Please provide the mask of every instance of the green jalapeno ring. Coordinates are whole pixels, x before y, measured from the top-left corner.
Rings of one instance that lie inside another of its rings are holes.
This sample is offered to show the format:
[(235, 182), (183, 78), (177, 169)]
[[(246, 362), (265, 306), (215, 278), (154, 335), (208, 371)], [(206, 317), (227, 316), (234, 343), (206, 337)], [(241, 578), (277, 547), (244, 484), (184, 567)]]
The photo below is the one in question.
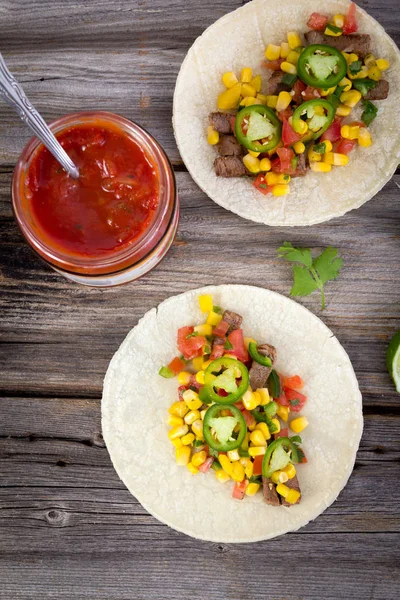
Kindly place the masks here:
[[(213, 361), (207, 368), (204, 375), (204, 386), (202, 389), (202, 400), (206, 399), (210, 402), (214, 402), (220, 404), (232, 404), (240, 399), (247, 390), (249, 386), (249, 374), (245, 365), (241, 362), (235, 359), (227, 357), (222, 357)], [(236, 368), (240, 371), (241, 381), (236, 391), (231, 393), (226, 396), (221, 396), (215, 392), (213, 384), (215, 377), (214, 371), (220, 371), (222, 367), (231, 368)]]
[[(312, 44), (303, 51), (298, 59), (297, 68), (298, 75), (303, 82), (310, 86), (323, 89), (328, 89), (337, 85), (346, 76), (347, 70), (347, 63), (345, 58), (339, 50), (331, 46), (327, 45)], [(320, 56), (332, 56), (336, 58), (337, 63), (337, 73), (331, 73), (328, 77), (321, 79), (310, 74), (307, 68), (311, 57), (318, 56), (317, 52), (321, 52)]]
[(256, 342), (251, 342), (248, 347), (248, 351), (252, 359), (258, 363), (259, 364), (268, 367), (272, 367), (272, 361), (269, 356), (265, 356), (258, 352), (257, 346)]
[(205, 440), (209, 447), (219, 452), (226, 452), (237, 449), (243, 442), (247, 432), (247, 426), (243, 416), (240, 410), (234, 406), (229, 406), (228, 409), (236, 419), (239, 426), (239, 430), (237, 438), (235, 440), (222, 443), (216, 440), (211, 433), (211, 426), (209, 425), (210, 419), (217, 417), (219, 412), (227, 409), (219, 404), (213, 404), (207, 411), (204, 416), (203, 425), (203, 433)]
[(262, 464), (262, 473), (265, 478), (269, 479), (274, 471), (270, 469), (270, 461), (272, 454), (278, 447), (282, 446), (286, 451), (290, 450), (292, 452), (290, 462), (295, 463), (299, 463), (297, 447), (289, 438), (285, 437), (281, 437), (273, 441), (268, 447), (264, 456)]
[[(294, 130), (296, 131), (300, 120), (302, 115), (307, 112), (308, 108), (316, 106), (320, 106), (326, 110), (327, 121), (317, 132), (313, 132), (309, 139), (316, 139), (322, 135), (326, 131), (333, 121), (335, 116), (335, 109), (331, 103), (326, 100), (322, 99), (315, 99), (302, 103), (294, 112), (292, 118), (292, 125)], [(310, 135), (311, 132), (307, 132), (306, 135)]]
[[(237, 114), (235, 122), (235, 135), (240, 144), (249, 150), (256, 152), (266, 152), (276, 147), (280, 141), (282, 128), (282, 123), (272, 109), (263, 105), (253, 105), (241, 109)], [(250, 118), (252, 113), (257, 113), (266, 117), (275, 128), (275, 132), (270, 141), (266, 144), (262, 144), (256, 141), (252, 141), (248, 140), (246, 134), (244, 134), (242, 128), (243, 122), (246, 117)]]

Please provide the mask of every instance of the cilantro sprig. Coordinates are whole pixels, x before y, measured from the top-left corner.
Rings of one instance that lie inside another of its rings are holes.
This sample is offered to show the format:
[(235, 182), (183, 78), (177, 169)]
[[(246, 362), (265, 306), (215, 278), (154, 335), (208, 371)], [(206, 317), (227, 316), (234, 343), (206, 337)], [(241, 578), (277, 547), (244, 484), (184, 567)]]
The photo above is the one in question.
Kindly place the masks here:
[(310, 248), (296, 248), (289, 242), (285, 242), (277, 251), (280, 258), (284, 258), (290, 262), (294, 263), (293, 268), (294, 283), (290, 293), (293, 296), (307, 296), (317, 289), (321, 292), (321, 309), (325, 309), (325, 297), (324, 286), (327, 281), (336, 279), (343, 264), (343, 259), (338, 256), (338, 252), (336, 248), (328, 247), (318, 256), (313, 259)]

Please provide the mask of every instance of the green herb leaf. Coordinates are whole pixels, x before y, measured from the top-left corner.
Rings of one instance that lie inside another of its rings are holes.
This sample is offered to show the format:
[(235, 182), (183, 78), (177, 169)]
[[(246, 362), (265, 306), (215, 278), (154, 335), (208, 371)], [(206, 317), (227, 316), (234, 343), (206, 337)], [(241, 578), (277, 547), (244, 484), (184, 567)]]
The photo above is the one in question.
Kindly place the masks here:
[(250, 483), (254, 483), (261, 484), (262, 482), (262, 477), (260, 476), (251, 476), (249, 480)]
[(302, 443), (302, 440), (300, 436), (293, 436), (289, 438), (291, 442), (297, 444)]
[(318, 288), (317, 284), (308, 268), (297, 265), (293, 266), (294, 283), (290, 293), (293, 296), (309, 296), (312, 292)]
[(338, 85), (335, 90), (333, 94), (335, 96), (339, 98), (341, 98), (340, 97), (346, 86), (344, 86)]
[(314, 151), (319, 154), (324, 154), (326, 151), (326, 146), (325, 142), (321, 142), (321, 143), (314, 145), (313, 148)]
[(164, 378), (173, 378), (174, 376), (174, 374), (169, 367), (162, 366), (159, 371), (159, 375), (163, 377)]
[(300, 463), (305, 459), (305, 455), (303, 451), (300, 447), (297, 447), (298, 462)]
[(332, 94), (325, 98), (335, 109), (336, 110), (340, 103), (340, 101), (339, 97), (334, 94)]
[(217, 306), (213, 306), (213, 312), (218, 313), (216, 314), (221, 314), (223, 313), (223, 309), (221, 307)]
[(199, 333), (194, 331), (194, 332), (191, 333), (186, 336), (186, 339), (189, 339), (193, 337), (197, 337), (199, 334)]
[(372, 121), (376, 118), (378, 112), (378, 108), (371, 102), (367, 100), (363, 100), (363, 104), (364, 110), (361, 116), (361, 118), (365, 125), (368, 127)]
[(377, 82), (373, 80), (368, 78), (363, 78), (365, 79), (357, 79), (353, 80), (352, 85), (353, 83), (353, 88), (359, 91), (362, 95), (362, 96), (366, 96), (370, 90), (375, 88), (377, 83)]
[(336, 279), (343, 264), (343, 259), (337, 257), (338, 252), (336, 248), (328, 247), (313, 261), (313, 266), (317, 272), (322, 283), (324, 285), (327, 281)]
[(293, 399), (295, 400), (290, 400), (290, 406), (292, 407), (296, 406), (300, 404), (300, 400), (298, 399)]
[(343, 32), (342, 28), (341, 28), (329, 23), (327, 23), (326, 28), (327, 29), (330, 31), (331, 31), (334, 33), (341, 33)]
[(283, 83), (291, 87), (292, 87), (297, 80), (297, 76), (293, 74), (286, 73), (282, 78), (282, 83)]
[(278, 256), (287, 260), (291, 262), (299, 262), (310, 268), (312, 264), (312, 258), (310, 249), (306, 248), (294, 248), (290, 242), (285, 242), (278, 250)]
[[(192, 445), (196, 448), (201, 447), (205, 445), (205, 442), (201, 440), (197, 439), (195, 439), (192, 443)], [(217, 455), (218, 457), (218, 452)]]
[[(209, 448), (208, 452), (210, 455), (211, 456), (215, 458), (218, 458), (219, 455), (217, 450), (215, 450), (209, 446)], [(204, 442), (201, 443), (204, 444)], [(195, 441), (197, 441), (196, 439)]]
[(348, 67), (351, 74), (354, 75), (360, 72), (362, 67), (362, 62), (363, 61), (360, 60), (350, 63), (349, 67)]
[(250, 456), (248, 451), (241, 448), (238, 449), (239, 456), (244, 457), (248, 457)]
[(233, 346), (231, 342), (227, 339), (225, 342), (224, 347), (224, 349), (229, 350), (233, 349)]
[(263, 189), (267, 189), (268, 185), (267, 187), (267, 184), (263, 183), (259, 184), (258, 183), (258, 187), (259, 187)]

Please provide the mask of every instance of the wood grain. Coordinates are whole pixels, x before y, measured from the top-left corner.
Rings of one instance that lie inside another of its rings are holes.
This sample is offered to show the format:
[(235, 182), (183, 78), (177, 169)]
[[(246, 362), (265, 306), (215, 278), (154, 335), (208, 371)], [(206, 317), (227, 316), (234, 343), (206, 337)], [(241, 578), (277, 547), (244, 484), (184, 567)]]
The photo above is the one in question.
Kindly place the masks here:
[[(187, 600), (255, 600), (338, 600), (397, 600), (400, 583), (397, 566), (400, 548), (399, 403), (385, 366), (385, 350), (391, 334), (400, 328), (400, 289), (398, 263), (400, 237), (399, 172), (371, 202), (341, 218), (310, 228), (271, 228), (247, 222), (217, 206), (199, 190), (185, 170), (175, 144), (171, 124), (173, 90), (179, 67), (190, 44), (213, 21), (241, 4), (240, 0), (172, 0), (166, 3), (161, 0), (38, 0), (28, 6), (24, 0), (0, 0), (1, 50), (11, 70), (23, 84), (28, 96), (48, 121), (79, 109), (109, 109), (139, 122), (161, 141), (176, 168), (182, 211), (177, 238), (170, 252), (158, 268), (139, 281), (118, 289), (94, 290), (71, 284), (52, 272), (26, 245), (14, 221), (9, 198), (13, 166), (30, 134), (7, 106), (0, 107), (0, 599)], [(307, 527), (267, 543), (230, 545), (199, 542), (159, 524), (127, 491), (112, 467), (101, 433), (100, 404), (103, 377), (112, 354), (143, 313), (171, 295), (207, 284), (250, 283), (288, 295), (291, 285), (291, 268), (276, 256), (276, 248), (285, 240), (319, 251), (330, 244), (338, 248), (345, 265), (337, 281), (327, 284), (327, 309), (321, 313), (317, 294), (297, 300), (325, 320), (350, 355), (363, 395), (365, 426), (354, 472), (336, 502)], [(395, 0), (363, 0), (358, 3), (379, 20), (396, 41), (400, 41), (400, 15)]]

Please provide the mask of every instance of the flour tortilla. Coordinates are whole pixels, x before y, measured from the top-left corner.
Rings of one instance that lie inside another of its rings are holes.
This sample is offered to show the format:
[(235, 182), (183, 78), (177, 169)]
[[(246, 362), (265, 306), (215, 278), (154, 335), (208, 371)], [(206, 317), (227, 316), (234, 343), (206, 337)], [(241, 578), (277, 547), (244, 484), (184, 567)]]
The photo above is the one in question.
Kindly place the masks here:
[[(282, 226), (310, 225), (326, 221), (359, 207), (375, 195), (393, 175), (400, 158), (400, 142), (398, 110), (400, 102), (400, 51), (377, 21), (357, 6), (357, 20), (360, 32), (371, 34), (373, 55), (388, 58), (392, 66), (382, 76), (390, 81), (390, 96), (385, 100), (376, 102), (380, 112), (370, 127), (373, 143), (369, 148), (357, 148), (352, 152), (349, 164), (344, 168), (333, 168), (329, 174), (308, 172), (306, 177), (293, 179), (290, 184), (290, 194), (283, 197), (264, 196), (254, 188), (247, 178), (224, 179), (215, 175), (213, 165), (217, 151), (207, 143), (206, 134), (209, 113), (217, 110), (217, 96), (224, 88), (221, 82), (221, 74), (232, 70), (239, 75), (242, 67), (249, 66), (263, 77), (264, 85), (270, 72), (261, 66), (266, 46), (270, 43), (281, 44), (289, 30), (296, 30), (302, 34), (308, 30), (306, 23), (311, 13), (318, 10), (327, 15), (346, 13), (350, 4), (347, 0), (326, 0), (319, 5), (313, 0), (255, 0), (218, 20), (199, 37), (190, 49), (183, 63), (177, 80), (174, 97), (173, 123), (177, 144), (183, 160), (194, 180), (212, 200), (242, 217), (269, 225)], [(360, 117), (362, 110), (358, 108), (353, 111), (351, 120)]]
[[(241, 285), (224, 285), (195, 290), (170, 298), (148, 312), (128, 335), (111, 361), (105, 378), (102, 405), (102, 423), (104, 438), (116, 471), (129, 490), (150, 513), (173, 528), (196, 538), (218, 542), (251, 542), (271, 538), (297, 529), (316, 517), (335, 500), (351, 474), (363, 427), (361, 395), (349, 357), (332, 333), (317, 317), (300, 305), (276, 293), (256, 287)], [(308, 418), (309, 426), (301, 433), (308, 463), (297, 468), (302, 494), (301, 503), (290, 508), (269, 506), (265, 504), (261, 493), (240, 501), (232, 499), (232, 481), (222, 485), (212, 472), (194, 475), (175, 463), (175, 451), (167, 436), (168, 407), (177, 399), (177, 379), (164, 379), (158, 375), (159, 366), (167, 364), (177, 354), (176, 335), (178, 327), (200, 323), (204, 318), (198, 307), (199, 293), (211, 293), (216, 304), (242, 314), (245, 334), (276, 346), (278, 355), (277, 369), (284, 374), (300, 374), (306, 383), (304, 393), (309, 397), (302, 414)]]

